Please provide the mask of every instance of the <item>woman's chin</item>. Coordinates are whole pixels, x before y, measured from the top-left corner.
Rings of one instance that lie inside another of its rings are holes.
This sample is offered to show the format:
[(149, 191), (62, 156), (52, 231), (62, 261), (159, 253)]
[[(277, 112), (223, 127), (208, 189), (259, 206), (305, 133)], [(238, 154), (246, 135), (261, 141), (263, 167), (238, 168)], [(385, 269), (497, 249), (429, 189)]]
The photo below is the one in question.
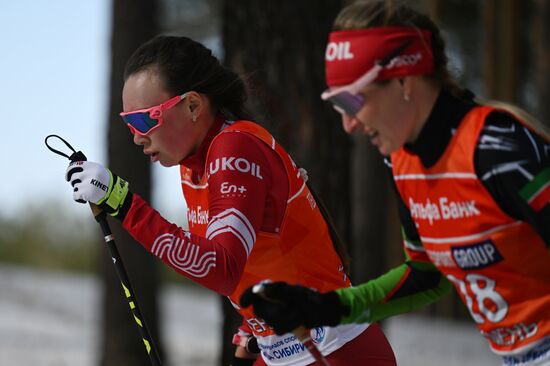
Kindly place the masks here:
[(160, 160), (158, 162), (164, 167), (171, 167), (177, 165), (177, 163), (172, 162), (168, 161)]
[(397, 151), (400, 148), (382, 143), (378, 145), (377, 146), (378, 150), (382, 156), (388, 156), (393, 153)]
[(372, 145), (376, 147), (380, 153), (381, 154), (385, 156), (390, 154), (391, 152), (388, 145), (384, 143), (384, 142), (377, 133), (376, 136), (372, 137), (369, 138)]
[(165, 167), (169, 167), (174, 166), (178, 164), (178, 162), (171, 161), (173, 160), (171, 159), (167, 159), (162, 157), (158, 157), (154, 162), (158, 162), (161, 166)]

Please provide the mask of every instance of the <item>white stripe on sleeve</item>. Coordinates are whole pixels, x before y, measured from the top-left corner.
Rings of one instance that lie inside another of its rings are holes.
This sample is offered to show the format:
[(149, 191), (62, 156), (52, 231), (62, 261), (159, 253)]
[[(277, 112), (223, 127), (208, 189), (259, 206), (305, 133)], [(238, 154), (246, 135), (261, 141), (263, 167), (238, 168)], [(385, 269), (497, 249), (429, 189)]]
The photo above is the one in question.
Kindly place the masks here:
[(206, 233), (206, 238), (210, 240), (218, 235), (227, 232), (234, 234), (241, 242), (248, 256), (249, 255), (256, 240), (256, 234), (250, 222), (242, 212), (234, 208), (230, 208), (211, 218)]

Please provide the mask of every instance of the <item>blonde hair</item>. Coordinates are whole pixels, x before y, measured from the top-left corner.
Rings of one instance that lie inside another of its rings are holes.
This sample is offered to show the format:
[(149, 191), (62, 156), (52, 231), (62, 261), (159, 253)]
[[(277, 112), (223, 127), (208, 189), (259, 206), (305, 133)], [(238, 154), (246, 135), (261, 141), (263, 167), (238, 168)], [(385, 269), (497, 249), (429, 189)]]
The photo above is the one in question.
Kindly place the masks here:
[[(470, 92), (456, 83), (448, 68), (448, 58), (445, 51), (445, 42), (437, 25), (426, 15), (406, 5), (404, 1), (380, 0), (359, 0), (342, 9), (335, 20), (332, 30), (352, 30), (388, 26), (406, 26), (430, 31), (432, 36), (432, 51), (434, 62), (434, 73), (425, 76), (456, 97), (463, 99), (470, 98)], [(490, 106), (504, 110), (522, 121), (529, 127), (546, 140), (550, 140), (550, 129), (521, 108), (504, 102), (475, 98), (476, 103)]]
[(523, 109), (512, 104), (500, 101), (494, 100), (490, 100), (476, 97), (475, 101), (480, 104), (490, 106), (504, 111), (509, 113), (516, 118), (520, 120), (532, 130), (547, 141), (550, 142), (550, 128), (539, 121), (539, 120)]

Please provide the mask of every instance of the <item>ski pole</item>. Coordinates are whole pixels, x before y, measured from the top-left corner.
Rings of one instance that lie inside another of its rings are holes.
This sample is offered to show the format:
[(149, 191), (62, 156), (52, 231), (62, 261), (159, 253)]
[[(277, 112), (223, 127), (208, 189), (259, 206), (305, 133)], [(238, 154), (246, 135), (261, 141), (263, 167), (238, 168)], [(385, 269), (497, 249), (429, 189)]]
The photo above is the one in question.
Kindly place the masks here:
[[(292, 332), (300, 341), (306, 348), (314, 358), (316, 362), (323, 366), (330, 366), (330, 364), (321, 352), (320, 352), (311, 338), (309, 330), (303, 326), (299, 326), (292, 331)], [(269, 297), (265, 294), (265, 290), (264, 283), (261, 282), (253, 286), (252, 292), (258, 295), (267, 301), (274, 303), (279, 303), (279, 302)]]
[[(107, 248), (111, 256), (118, 278), (121, 283), (126, 298), (128, 302), (133, 316), (141, 336), (146, 348), (147, 353), (153, 366), (161, 366), (161, 361), (151, 336), (143, 318), (132, 288), (130, 282), (129, 278), (124, 266), (116, 245), (114, 238), (107, 221), (105, 212), (95, 204), (89, 202), (93, 214), (95, 219), (99, 224), (103, 233)], [(86, 156), (80, 151), (77, 152), (66, 140), (57, 135), (48, 135), (45, 139), (45, 143), (49, 150), (57, 154), (68, 158), (71, 162), (78, 161), (87, 161)], [(56, 137), (66, 144), (67, 147), (73, 152), (70, 156), (62, 152), (51, 147), (48, 143), (48, 138)]]

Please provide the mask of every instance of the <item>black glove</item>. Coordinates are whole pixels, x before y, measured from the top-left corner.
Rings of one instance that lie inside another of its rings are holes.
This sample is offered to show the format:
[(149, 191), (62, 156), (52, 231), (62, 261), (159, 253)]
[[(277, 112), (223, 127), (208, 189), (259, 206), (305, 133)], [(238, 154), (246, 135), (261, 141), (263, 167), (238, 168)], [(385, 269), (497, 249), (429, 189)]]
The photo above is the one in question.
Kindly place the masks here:
[(283, 282), (262, 282), (245, 290), (240, 299), (241, 306), (246, 307), (253, 305), (254, 313), (260, 317), (280, 335), (287, 333), (302, 325), (309, 329), (321, 326), (334, 326), (338, 324), (343, 315), (349, 315), (349, 308), (340, 302), (337, 294), (333, 292), (322, 294), (314, 290), (298, 285), (290, 285)]

